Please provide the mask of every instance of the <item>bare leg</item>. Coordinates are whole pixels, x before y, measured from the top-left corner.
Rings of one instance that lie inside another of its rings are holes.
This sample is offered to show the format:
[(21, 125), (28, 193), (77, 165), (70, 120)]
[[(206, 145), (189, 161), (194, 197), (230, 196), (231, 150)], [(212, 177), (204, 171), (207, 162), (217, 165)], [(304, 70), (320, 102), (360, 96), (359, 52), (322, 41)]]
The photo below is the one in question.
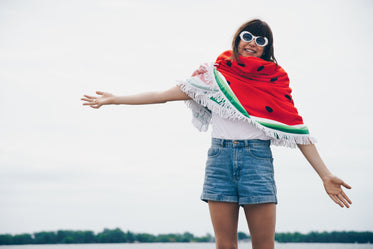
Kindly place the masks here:
[(273, 203), (265, 203), (267, 204), (262, 204), (244, 205), (245, 213), (251, 236), (252, 245), (253, 249), (274, 249), (275, 221), (276, 223), (276, 205)]
[(215, 234), (216, 246), (217, 249), (237, 249), (238, 245), (237, 244), (237, 232), (239, 212), (239, 206), (237, 203), (209, 201), (208, 203), (209, 205), (210, 214)]

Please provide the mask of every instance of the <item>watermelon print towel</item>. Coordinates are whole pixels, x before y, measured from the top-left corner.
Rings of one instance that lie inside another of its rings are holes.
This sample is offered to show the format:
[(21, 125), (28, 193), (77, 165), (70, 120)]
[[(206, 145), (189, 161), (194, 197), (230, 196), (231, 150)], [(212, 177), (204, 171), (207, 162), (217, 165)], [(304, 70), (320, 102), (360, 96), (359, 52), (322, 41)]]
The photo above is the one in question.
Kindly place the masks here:
[(235, 61), (231, 59), (232, 51), (226, 51), (218, 57), (215, 64), (204, 64), (200, 66), (198, 75), (179, 82), (176, 84), (193, 99), (186, 101), (193, 113), (193, 124), (201, 131), (207, 131), (211, 118), (211, 112), (217, 112), (222, 118), (238, 119), (242, 119), (258, 128), (271, 138), (271, 143), (275, 145), (279, 145), (291, 147), (296, 147), (296, 144), (307, 144), (316, 142), (314, 138), (310, 137), (308, 128), (303, 123), (303, 119), (298, 113), (294, 105), (289, 86), (289, 79), (286, 72), (279, 66), (274, 63), (255, 57), (239, 57), (239, 61)]

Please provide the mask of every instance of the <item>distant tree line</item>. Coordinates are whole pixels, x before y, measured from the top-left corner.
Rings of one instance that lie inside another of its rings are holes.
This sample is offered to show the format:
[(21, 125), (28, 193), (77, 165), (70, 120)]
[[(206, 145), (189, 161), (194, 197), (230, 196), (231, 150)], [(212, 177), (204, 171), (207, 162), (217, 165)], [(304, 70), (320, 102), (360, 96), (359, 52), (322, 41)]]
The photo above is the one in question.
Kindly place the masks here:
[(309, 242), (316, 243), (373, 243), (373, 232), (366, 232), (344, 231), (334, 231), (332, 232), (311, 232), (307, 234), (302, 234), (297, 232), (293, 233), (276, 233), (275, 238), (276, 242), (294, 242), (305, 243)]
[(0, 245), (9, 245), (32, 244), (53, 244), (86, 243), (131, 243), (138, 242), (142, 243), (163, 242), (211, 242), (215, 239), (209, 234), (201, 237), (197, 237), (190, 233), (186, 232), (182, 234), (161, 234), (156, 236), (148, 233), (133, 233), (129, 231), (125, 232), (118, 228), (114, 229), (104, 229), (104, 231), (97, 234), (91, 231), (80, 231), (60, 230), (56, 232), (39, 232), (31, 234), (22, 234), (16, 235), (4, 234), (0, 235)]
[[(0, 245), (40, 244), (58, 244), (81, 243), (135, 243), (133, 242), (147, 243), (162, 242), (160, 243), (171, 242), (213, 242), (214, 238), (209, 234), (201, 237), (197, 237), (188, 232), (181, 234), (166, 234), (154, 235), (146, 233), (133, 233), (129, 231), (125, 232), (118, 228), (114, 229), (107, 229), (97, 234), (91, 231), (80, 231), (60, 230), (56, 232), (39, 232), (31, 234), (22, 234), (16, 235), (4, 234), (0, 235)], [(296, 233), (276, 233), (275, 238), (277, 242), (319, 243), (373, 243), (373, 232), (357, 232), (351, 231), (347, 232), (343, 231), (341, 232), (313, 232), (306, 234)], [(238, 232), (238, 240), (246, 240), (250, 239), (250, 236), (242, 232)]]

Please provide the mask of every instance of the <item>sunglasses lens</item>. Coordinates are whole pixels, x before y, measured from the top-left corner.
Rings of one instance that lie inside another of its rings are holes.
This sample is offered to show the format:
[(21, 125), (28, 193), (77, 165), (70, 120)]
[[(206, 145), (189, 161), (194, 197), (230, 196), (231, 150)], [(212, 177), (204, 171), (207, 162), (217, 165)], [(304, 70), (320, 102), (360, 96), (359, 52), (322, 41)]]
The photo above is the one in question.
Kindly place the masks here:
[(244, 40), (246, 42), (250, 42), (253, 38), (253, 37), (250, 33), (246, 32), (242, 34), (242, 40)]
[(258, 37), (256, 40), (256, 44), (260, 46), (264, 46), (266, 42), (266, 40), (262, 37)]

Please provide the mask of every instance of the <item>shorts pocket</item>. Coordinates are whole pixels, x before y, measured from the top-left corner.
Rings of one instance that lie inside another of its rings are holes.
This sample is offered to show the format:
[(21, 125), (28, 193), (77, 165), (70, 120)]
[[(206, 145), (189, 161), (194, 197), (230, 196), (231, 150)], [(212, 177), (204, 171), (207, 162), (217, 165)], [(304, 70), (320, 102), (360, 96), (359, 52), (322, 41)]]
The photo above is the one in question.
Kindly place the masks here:
[(217, 157), (220, 153), (221, 149), (218, 147), (210, 147), (208, 151), (208, 157), (213, 158), (213, 157)]
[(272, 159), (272, 152), (269, 146), (251, 146), (247, 148), (251, 156), (257, 159)]

